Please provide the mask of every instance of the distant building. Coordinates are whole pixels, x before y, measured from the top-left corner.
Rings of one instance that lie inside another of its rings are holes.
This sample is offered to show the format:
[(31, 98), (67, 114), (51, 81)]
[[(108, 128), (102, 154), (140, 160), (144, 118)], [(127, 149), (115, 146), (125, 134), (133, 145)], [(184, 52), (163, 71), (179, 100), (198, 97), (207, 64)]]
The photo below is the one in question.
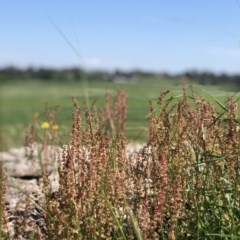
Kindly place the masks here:
[(112, 75), (112, 80), (114, 83), (121, 84), (132, 83), (134, 82), (136, 78), (135, 77), (132, 73), (128, 73), (117, 71)]

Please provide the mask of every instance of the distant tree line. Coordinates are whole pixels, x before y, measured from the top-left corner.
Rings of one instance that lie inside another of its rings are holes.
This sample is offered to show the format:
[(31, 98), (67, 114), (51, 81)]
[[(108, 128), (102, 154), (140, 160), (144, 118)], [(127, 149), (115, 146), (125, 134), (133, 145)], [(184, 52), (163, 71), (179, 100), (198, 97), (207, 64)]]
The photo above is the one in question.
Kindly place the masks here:
[(190, 71), (192, 72), (188, 72), (181, 74), (184, 76), (188, 79), (196, 82), (203, 85), (209, 85), (226, 84), (233, 84), (240, 85), (240, 74), (223, 74), (225, 73), (220, 74), (216, 74), (209, 72), (204, 72)]
[(0, 69), (0, 81), (3, 82), (27, 80), (32, 80), (36, 79), (44, 81), (53, 81), (72, 82), (83, 81), (85, 78), (89, 81), (114, 81), (117, 79), (124, 79), (124, 81), (129, 81), (133, 79), (147, 77), (158, 77), (170, 79), (185, 79), (185, 80), (205, 85), (230, 84), (234, 84), (240, 87), (240, 74), (231, 75), (227, 74), (215, 74), (210, 72), (206, 72), (190, 71), (179, 74), (160, 73), (156, 73), (148, 71), (136, 70), (130, 71), (126, 71), (116, 70), (115, 72), (99, 71), (87, 71), (80, 68), (55, 69), (53, 68), (33, 68), (31, 67), (24, 69), (17, 68), (17, 67), (10, 66)]
[(0, 81), (3, 82), (10, 81), (33, 80), (52, 81), (73, 82), (82, 81), (87, 77), (88, 80), (95, 80), (108, 81), (109, 79), (109, 75), (107, 72), (99, 71), (95, 71), (87, 72), (82, 69), (78, 68), (57, 69), (51, 68), (33, 68), (21, 69), (14, 67), (7, 67), (0, 69)]

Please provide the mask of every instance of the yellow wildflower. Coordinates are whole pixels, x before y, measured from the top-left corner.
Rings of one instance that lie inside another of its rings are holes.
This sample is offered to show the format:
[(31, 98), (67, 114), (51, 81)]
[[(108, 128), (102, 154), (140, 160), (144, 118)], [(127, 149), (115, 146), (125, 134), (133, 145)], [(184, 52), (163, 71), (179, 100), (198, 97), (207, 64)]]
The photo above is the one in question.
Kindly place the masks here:
[(42, 122), (41, 127), (43, 129), (48, 129), (50, 126), (49, 122)]
[(59, 129), (59, 125), (58, 124), (54, 124), (53, 126), (52, 124), (52, 129), (56, 131)]

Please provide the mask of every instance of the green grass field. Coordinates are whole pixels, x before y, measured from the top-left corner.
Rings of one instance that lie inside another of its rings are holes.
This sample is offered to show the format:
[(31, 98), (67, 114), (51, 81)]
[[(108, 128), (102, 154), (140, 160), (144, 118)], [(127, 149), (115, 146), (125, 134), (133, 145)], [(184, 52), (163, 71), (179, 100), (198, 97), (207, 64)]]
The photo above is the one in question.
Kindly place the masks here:
[[(156, 100), (160, 93), (168, 88), (176, 96), (182, 94), (182, 86), (180, 81), (174, 80), (155, 78), (149, 78), (147, 79), (139, 79), (132, 83), (121, 84), (102, 82), (74, 83), (65, 83), (50, 82), (46, 83), (41, 81), (36, 80), (30, 81), (0, 84), (0, 113), (1, 137), (2, 147), (5, 148), (21, 146), (24, 142), (25, 129), (32, 123), (34, 113), (38, 112), (43, 122), (44, 120), (44, 113), (46, 105), (53, 107), (58, 105), (58, 113), (57, 115), (60, 128), (68, 134), (71, 128), (71, 121), (72, 105), (71, 96), (78, 98), (80, 104), (87, 100), (88, 104), (95, 102), (98, 107), (102, 106), (104, 102), (106, 92), (108, 91), (114, 94), (120, 86), (126, 91), (128, 100), (127, 123), (126, 127), (127, 131), (127, 136), (130, 140), (139, 141), (145, 141), (147, 138), (147, 117), (149, 109), (149, 100)], [(197, 94), (207, 95), (208, 91), (222, 101), (231, 93), (226, 91), (218, 86), (206, 86), (193, 85)]]

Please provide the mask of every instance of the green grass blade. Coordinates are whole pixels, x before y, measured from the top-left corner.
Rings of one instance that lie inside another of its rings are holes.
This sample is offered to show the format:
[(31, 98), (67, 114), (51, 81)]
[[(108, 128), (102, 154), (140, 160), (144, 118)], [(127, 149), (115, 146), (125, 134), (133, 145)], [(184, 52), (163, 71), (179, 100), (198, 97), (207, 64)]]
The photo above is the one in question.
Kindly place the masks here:
[(111, 203), (107, 198), (105, 193), (103, 191), (102, 193), (104, 198), (111, 212), (115, 222), (116, 222), (117, 225), (119, 229), (120, 233), (124, 240), (127, 240), (127, 238), (123, 230), (123, 228), (119, 220), (118, 219), (117, 214), (115, 212)]
[(134, 231), (135, 233), (135, 237), (136, 235), (137, 240), (144, 240), (144, 238), (142, 236), (141, 230), (137, 220), (130, 207), (129, 204), (128, 205), (125, 201), (127, 211), (130, 216), (133, 226)]
[(211, 233), (213, 234), (210, 233), (205, 235), (208, 236), (214, 236), (222, 238), (233, 239), (240, 239), (240, 237), (238, 236), (236, 236), (228, 234), (217, 234)]
[(210, 93), (205, 90), (206, 93), (213, 98), (216, 103), (224, 110), (227, 112), (228, 111), (226, 107), (216, 98)]

